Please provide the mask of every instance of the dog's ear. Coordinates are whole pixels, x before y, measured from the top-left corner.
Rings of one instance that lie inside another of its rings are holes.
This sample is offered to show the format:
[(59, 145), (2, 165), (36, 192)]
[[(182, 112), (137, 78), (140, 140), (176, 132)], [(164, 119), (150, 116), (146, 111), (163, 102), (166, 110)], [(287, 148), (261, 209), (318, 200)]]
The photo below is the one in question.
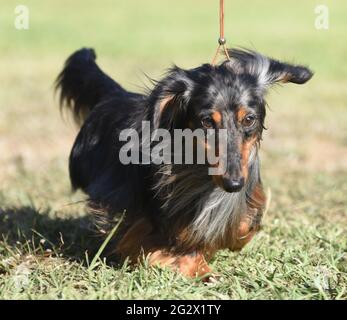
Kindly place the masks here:
[(250, 74), (258, 78), (259, 85), (263, 86), (265, 89), (270, 86), (276, 83), (285, 83), (289, 82), (299, 84), (303, 84), (310, 80), (313, 75), (313, 72), (305, 66), (289, 64), (272, 59), (253, 51), (236, 49), (230, 49), (229, 54), (231, 59), (230, 62), (226, 62), (229, 67), (236, 73), (245, 73)]
[(170, 69), (166, 77), (157, 83), (150, 96), (150, 106), (152, 114), (152, 124), (155, 130), (159, 127), (169, 129), (176, 126), (175, 125), (183, 115), (190, 100), (193, 87), (193, 82), (190, 78), (187, 71), (184, 70), (177, 67)]

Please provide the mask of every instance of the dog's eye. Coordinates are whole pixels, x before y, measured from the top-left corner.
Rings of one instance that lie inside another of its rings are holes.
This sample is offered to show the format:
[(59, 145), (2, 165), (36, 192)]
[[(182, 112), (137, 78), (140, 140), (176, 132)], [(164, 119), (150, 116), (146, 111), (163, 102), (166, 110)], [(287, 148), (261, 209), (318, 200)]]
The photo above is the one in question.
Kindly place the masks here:
[(213, 124), (213, 120), (209, 117), (205, 117), (201, 119), (201, 122), (202, 126), (208, 129), (213, 128), (214, 122)]
[(256, 120), (256, 116), (252, 114), (251, 114), (247, 115), (247, 116), (243, 118), (242, 123), (243, 127), (244, 127), (248, 128), (253, 126), (255, 124)]

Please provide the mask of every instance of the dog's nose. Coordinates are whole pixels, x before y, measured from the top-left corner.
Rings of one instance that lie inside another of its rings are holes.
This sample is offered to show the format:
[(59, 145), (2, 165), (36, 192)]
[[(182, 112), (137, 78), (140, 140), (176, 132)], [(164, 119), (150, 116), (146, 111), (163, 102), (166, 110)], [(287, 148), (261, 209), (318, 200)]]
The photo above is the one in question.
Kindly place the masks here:
[(237, 179), (231, 178), (224, 178), (223, 181), (224, 190), (228, 192), (237, 192), (241, 190), (243, 188), (244, 184), (244, 178), (242, 177)]

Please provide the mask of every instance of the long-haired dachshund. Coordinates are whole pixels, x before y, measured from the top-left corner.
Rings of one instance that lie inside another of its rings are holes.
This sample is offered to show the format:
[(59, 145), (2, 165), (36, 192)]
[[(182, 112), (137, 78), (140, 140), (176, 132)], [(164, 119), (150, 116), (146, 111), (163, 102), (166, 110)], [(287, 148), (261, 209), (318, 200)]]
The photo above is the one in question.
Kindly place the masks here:
[[(134, 264), (142, 257), (146, 257), (150, 265), (168, 266), (190, 277), (206, 277), (212, 272), (206, 262), (220, 249), (240, 250), (259, 229), (266, 200), (262, 187), (259, 169), (258, 148), (262, 134), (266, 108), (265, 95), (273, 84), (290, 82), (302, 85), (314, 75), (307, 67), (279, 62), (252, 51), (238, 49), (229, 51), (231, 59), (216, 66), (205, 64), (193, 69), (186, 70), (176, 67), (171, 68), (164, 78), (154, 83), (154, 88), (147, 94), (140, 94), (127, 91), (103, 72), (97, 65), (95, 52), (91, 49), (80, 49), (69, 58), (57, 80), (57, 87), (61, 93), (61, 105), (71, 109), (77, 123), (82, 125), (71, 152), (69, 166), (73, 189), (82, 189), (88, 196), (91, 207), (101, 209), (113, 218), (126, 210), (126, 215), (117, 234), (112, 252), (123, 260), (128, 257)], [(119, 153), (124, 144), (119, 138), (123, 129), (134, 129), (141, 135), (142, 121), (149, 121), (152, 130), (165, 129), (171, 132), (175, 129), (225, 129), (227, 133), (227, 144), (217, 152), (225, 155), (225, 172), (213, 175), (208, 174), (208, 165), (164, 163), (160, 164), (153, 163), (125, 164), (120, 161)]]

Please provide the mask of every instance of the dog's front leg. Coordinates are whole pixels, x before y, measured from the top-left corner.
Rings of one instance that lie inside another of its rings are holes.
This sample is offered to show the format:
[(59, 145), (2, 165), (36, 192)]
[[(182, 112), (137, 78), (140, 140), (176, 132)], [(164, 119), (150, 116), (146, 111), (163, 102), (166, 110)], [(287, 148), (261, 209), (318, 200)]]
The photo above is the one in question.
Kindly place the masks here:
[(189, 254), (180, 255), (176, 255), (168, 252), (164, 250), (158, 250), (148, 255), (150, 265), (156, 265), (162, 267), (168, 267), (183, 274), (184, 276), (192, 278), (196, 277), (200, 278), (204, 281), (209, 281), (211, 276), (213, 277), (212, 271), (207, 262), (203, 253), (195, 251)]
[(242, 249), (254, 236), (261, 228), (261, 221), (263, 213), (266, 203), (266, 197), (261, 184), (259, 182), (255, 187), (252, 193), (248, 198), (248, 202), (247, 211), (242, 215), (238, 226), (237, 233), (237, 239), (233, 243), (231, 249), (237, 251)]
[(117, 246), (116, 253), (121, 256), (122, 260), (128, 257), (133, 265), (134, 264), (139, 263), (145, 257), (151, 266), (167, 267), (175, 271), (179, 272), (188, 277), (202, 277), (206, 281), (211, 273), (211, 269), (208, 265), (203, 252), (199, 251), (192, 251), (187, 254), (176, 253), (166, 242), (162, 235), (158, 234), (148, 220), (144, 218), (132, 224), (132, 225), (126, 232), (120, 241)]

